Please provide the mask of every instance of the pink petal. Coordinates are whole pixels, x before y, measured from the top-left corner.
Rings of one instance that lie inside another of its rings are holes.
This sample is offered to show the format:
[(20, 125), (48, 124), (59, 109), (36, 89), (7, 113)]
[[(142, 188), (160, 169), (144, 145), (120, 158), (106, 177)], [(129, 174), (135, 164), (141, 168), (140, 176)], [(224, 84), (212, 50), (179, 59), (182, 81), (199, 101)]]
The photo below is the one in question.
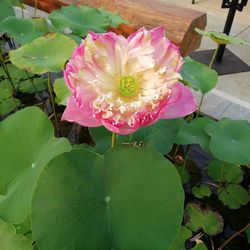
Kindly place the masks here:
[(110, 131), (115, 133), (124, 135), (133, 133), (140, 128), (129, 128), (117, 127), (108, 123), (104, 121), (102, 121), (102, 125)]
[(171, 89), (172, 91), (170, 98), (166, 106), (160, 116), (161, 119), (171, 119), (176, 118), (183, 117), (195, 111), (197, 108), (196, 102), (194, 97), (192, 93), (188, 88), (183, 85), (179, 83), (175, 83)]
[(67, 102), (67, 106), (62, 116), (61, 120), (66, 120), (70, 122), (75, 122), (83, 126), (90, 127), (97, 127), (102, 125), (101, 123), (90, 114), (89, 110), (82, 110), (80, 109), (76, 100), (74, 96), (72, 96), (68, 98)]

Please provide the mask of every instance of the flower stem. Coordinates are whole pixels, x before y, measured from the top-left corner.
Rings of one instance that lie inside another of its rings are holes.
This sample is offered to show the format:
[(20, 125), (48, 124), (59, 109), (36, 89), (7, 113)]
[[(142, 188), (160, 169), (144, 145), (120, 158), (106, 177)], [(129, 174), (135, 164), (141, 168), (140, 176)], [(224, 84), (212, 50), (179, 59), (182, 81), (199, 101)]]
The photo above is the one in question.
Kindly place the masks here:
[(112, 135), (111, 148), (115, 146), (116, 142), (116, 133), (113, 132)]
[(242, 233), (247, 229), (250, 227), (250, 223), (248, 223), (245, 227), (238, 231), (225, 241), (218, 249), (218, 250), (222, 250), (229, 242)]
[[(210, 70), (212, 66), (218, 51), (219, 47), (219, 45), (218, 45), (214, 52), (208, 67)], [(202, 93), (201, 99), (199, 105), (196, 117), (198, 117), (200, 113), (201, 107), (203, 103), (204, 98), (204, 94)]]
[(55, 125), (59, 135), (61, 136), (61, 134), (58, 121), (56, 112), (55, 108), (55, 105), (52, 91), (51, 84), (51, 74), (52, 73), (48, 72), (48, 88), (50, 96), (51, 102), (51, 104), (53, 112), (55, 119)]

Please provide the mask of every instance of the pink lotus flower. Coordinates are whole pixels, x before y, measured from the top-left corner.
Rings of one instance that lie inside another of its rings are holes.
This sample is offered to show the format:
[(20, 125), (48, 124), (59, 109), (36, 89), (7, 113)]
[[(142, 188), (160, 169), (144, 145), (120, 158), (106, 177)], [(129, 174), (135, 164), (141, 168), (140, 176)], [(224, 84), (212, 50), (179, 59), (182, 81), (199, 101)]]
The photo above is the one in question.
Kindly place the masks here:
[(117, 35), (111, 32), (103, 34), (96, 34), (92, 32), (85, 39), (80, 46), (76, 48), (72, 57), (68, 63), (64, 72), (64, 77), (69, 88), (73, 94), (68, 100), (66, 109), (63, 114), (62, 119), (85, 126), (92, 127), (104, 126), (111, 131), (120, 134), (126, 134), (133, 133), (141, 127), (153, 124), (160, 119), (176, 118), (185, 116), (196, 110), (196, 104), (193, 96), (189, 89), (178, 82), (179, 74), (183, 61), (177, 47), (165, 37), (165, 33), (164, 28), (160, 27), (148, 31), (143, 28), (126, 38)]

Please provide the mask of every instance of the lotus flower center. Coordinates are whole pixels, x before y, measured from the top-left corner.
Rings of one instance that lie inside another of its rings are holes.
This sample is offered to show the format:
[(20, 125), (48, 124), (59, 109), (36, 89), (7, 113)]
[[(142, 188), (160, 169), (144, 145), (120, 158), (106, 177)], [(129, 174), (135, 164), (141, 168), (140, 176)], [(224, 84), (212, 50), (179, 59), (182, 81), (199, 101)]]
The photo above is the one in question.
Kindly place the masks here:
[(134, 96), (137, 92), (138, 88), (138, 84), (135, 79), (134, 77), (129, 76), (125, 76), (120, 79), (119, 88), (119, 92), (124, 96), (129, 97)]

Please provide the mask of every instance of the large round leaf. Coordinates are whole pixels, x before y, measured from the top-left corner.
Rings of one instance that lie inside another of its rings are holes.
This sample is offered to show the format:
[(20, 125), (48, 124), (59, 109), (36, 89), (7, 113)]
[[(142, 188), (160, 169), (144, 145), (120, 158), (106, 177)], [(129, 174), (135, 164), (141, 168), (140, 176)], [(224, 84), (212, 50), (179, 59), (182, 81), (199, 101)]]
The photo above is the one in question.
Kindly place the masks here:
[(65, 82), (64, 78), (59, 78), (55, 80), (54, 85), (54, 90), (56, 95), (56, 99), (55, 99), (57, 104), (67, 106), (67, 100), (72, 94), (72, 93), (67, 86)]
[(11, 4), (8, 0), (1, 0), (0, 3), (0, 22), (6, 18), (10, 16), (15, 16), (15, 13), (13, 8)]
[(101, 33), (106, 32), (108, 27), (110, 26), (111, 22), (107, 15), (103, 14), (98, 9), (85, 6), (80, 6), (80, 7), (73, 5), (69, 5), (71, 6), (63, 7), (59, 10), (53, 11), (49, 16), (49, 18), (55, 27), (60, 29), (69, 28), (76, 34), (83, 37), (90, 31)]
[(3, 250), (32, 250), (33, 248), (32, 246), (32, 242), (26, 238), (23, 235), (17, 234), (16, 235), (16, 231), (13, 225), (7, 223), (0, 219), (0, 249)]
[(239, 120), (232, 120), (228, 118), (224, 118), (216, 123), (211, 123), (206, 127), (206, 131), (211, 137), (210, 143), (209, 147), (212, 154), (219, 160), (235, 164), (250, 164), (249, 144), (250, 146), (250, 125), (247, 121)]
[(216, 85), (218, 80), (218, 75), (216, 71), (209, 68), (205, 65), (199, 62), (195, 61), (190, 58), (185, 58), (185, 62), (183, 66), (182, 65), (181, 75), (183, 79), (182, 80), (186, 85), (190, 85), (192, 88), (200, 90), (203, 94), (208, 92), (213, 89)]
[(183, 191), (180, 179), (173, 165), (150, 146), (137, 147), (129, 145), (120, 145), (113, 148), (102, 157), (91, 151), (80, 149), (75, 149), (69, 153), (58, 156), (50, 162), (41, 175), (34, 195), (32, 209), (33, 232), (38, 242), (39, 249), (44, 250), (65, 249), (63, 250), (84, 249), (93, 250), (100, 249), (105, 250), (116, 249), (125, 250), (130, 249), (159, 250), (168, 249), (177, 235), (181, 224), (183, 208)]
[(192, 231), (187, 228), (188, 227), (182, 226), (181, 226), (178, 236), (175, 241), (173, 245), (171, 246), (169, 250), (182, 250), (186, 249), (185, 245), (187, 240), (192, 237)]
[(53, 127), (47, 118), (47, 117), (40, 109), (32, 107), (21, 110), (0, 123), (0, 195), (0, 217), (9, 222), (16, 224), (22, 223), (30, 213), (30, 205), (33, 192), (40, 174), (43, 169), (48, 162), (57, 155), (70, 150), (71, 146), (67, 140), (63, 138), (59, 139), (54, 137)]
[(36, 39), (30, 43), (26, 44), (18, 49), (13, 51), (9, 52), (11, 62), (19, 68), (27, 70), (37, 74), (42, 74), (48, 72), (59, 72), (64, 69), (64, 64), (71, 55), (76, 45), (74, 41), (68, 37), (64, 35), (56, 33), (49, 33), (45, 35)]
[(45, 19), (41, 18), (31, 19), (19, 19), (15, 17), (9, 17), (0, 23), (0, 31), (5, 32), (10, 36), (14, 37), (17, 42), (21, 44), (24, 44), (30, 42), (46, 33), (51, 31)]
[(214, 122), (211, 118), (205, 117), (199, 117), (189, 122), (187, 122), (187, 121), (183, 119), (180, 125), (177, 135), (174, 142), (180, 145), (197, 144), (198, 144), (205, 150), (209, 153), (209, 146), (210, 138), (208, 134), (204, 131), (207, 125)]

